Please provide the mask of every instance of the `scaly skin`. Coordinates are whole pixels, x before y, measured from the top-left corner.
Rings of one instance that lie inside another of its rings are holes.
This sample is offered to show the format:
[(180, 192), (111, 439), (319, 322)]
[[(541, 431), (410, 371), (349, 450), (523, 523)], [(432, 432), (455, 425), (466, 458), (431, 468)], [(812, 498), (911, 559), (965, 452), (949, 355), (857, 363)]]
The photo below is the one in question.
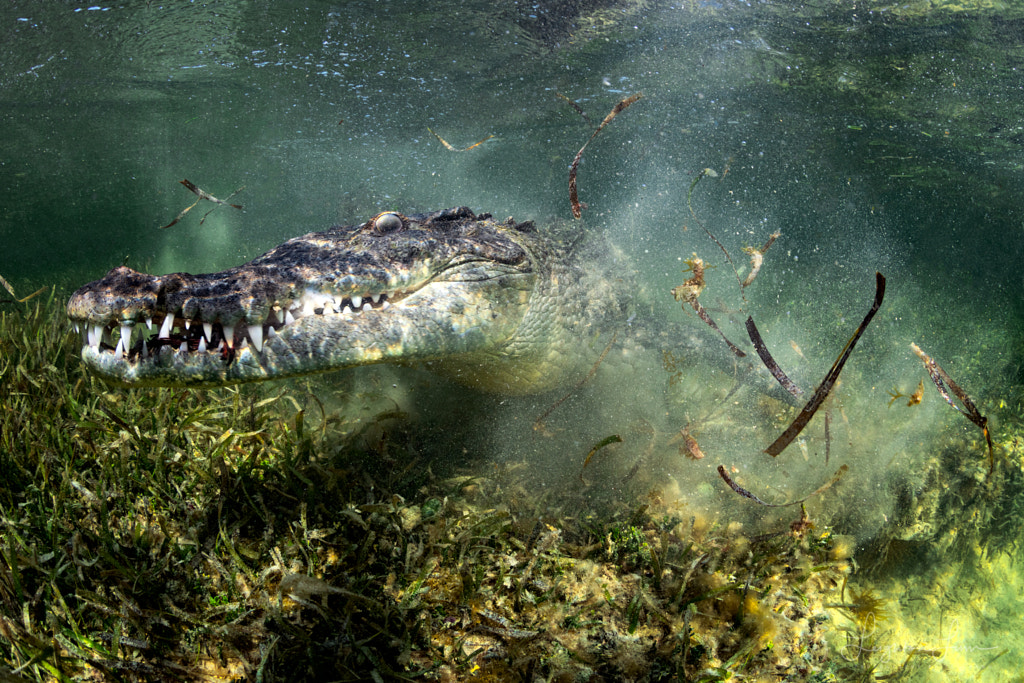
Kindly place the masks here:
[(580, 246), (561, 245), (537, 233), (532, 223), (496, 222), (465, 207), (411, 216), (386, 212), (359, 226), (339, 227), (295, 238), (244, 265), (218, 273), (153, 276), (120, 267), (75, 292), (68, 303), (68, 315), (83, 334), (82, 360), (97, 374), (120, 385), (211, 386), (296, 376), (376, 363), (430, 363), (430, 367), (480, 389), (516, 394), (545, 391), (580, 375), (595, 359), (585, 340), (601, 330), (606, 320), (626, 321), (623, 301), (589, 258), (583, 268)]

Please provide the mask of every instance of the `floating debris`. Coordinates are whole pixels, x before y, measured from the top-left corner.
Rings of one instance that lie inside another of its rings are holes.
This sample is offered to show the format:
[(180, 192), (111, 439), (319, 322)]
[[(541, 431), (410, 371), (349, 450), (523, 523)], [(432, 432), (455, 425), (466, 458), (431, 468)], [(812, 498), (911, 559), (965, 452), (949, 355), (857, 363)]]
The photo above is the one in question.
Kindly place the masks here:
[(788, 392), (794, 396), (799, 396), (804, 393), (786, 374), (779, 366), (771, 355), (764, 342), (752, 318), (748, 317), (746, 323), (746, 328), (749, 336), (760, 358), (767, 368), (776, 379)]
[(770, 235), (767, 241), (760, 249), (752, 247), (744, 247), (742, 250), (750, 256), (751, 264), (751, 270), (746, 277), (741, 283), (741, 287), (745, 288), (751, 284), (758, 274), (762, 266), (765, 254), (777, 238), (781, 237), (781, 232), (776, 231)]
[(569, 104), (588, 124), (593, 122), (585, 112), (575, 101), (556, 91), (555, 95)]
[(455, 152), (462, 152), (471, 150), (481, 145), (487, 141), (495, 137), (494, 135), (489, 135), (475, 143), (467, 147), (460, 149), (455, 147), (449, 143), (434, 131), (428, 127), (428, 131), (438, 139), (446, 149)]
[(897, 400), (901, 398), (908, 398), (907, 406), (910, 407), (917, 405), (922, 401), (924, 388), (923, 380), (920, 380), (917, 388), (909, 397), (901, 392), (898, 388), (894, 387), (891, 391), (888, 392), (891, 397), (887, 407), (891, 408), (892, 404)]
[(698, 298), (706, 285), (704, 278), (705, 263), (695, 254), (686, 262), (694, 276), (671, 290), (673, 297), (678, 301), (691, 305), (697, 315), (708, 325), (717, 332), (736, 356), (741, 358), (747, 355), (728, 339), (699, 302)]
[(582, 215), (581, 203), (578, 198), (576, 177), (578, 168), (583, 152), (589, 144), (605, 126), (613, 120), (615, 116), (642, 97), (642, 93), (637, 93), (618, 102), (578, 152), (573, 161), (570, 168), (569, 181), (570, 199), (572, 212), (575, 219), (580, 219)]
[(9, 282), (0, 275), (0, 285), (10, 294), (13, 299), (0, 300), (0, 303), (24, 303), (32, 299), (41, 294), (49, 288), (48, 286), (44, 286), (28, 296), (22, 298), (18, 298)]
[(675, 445), (681, 441), (682, 443), (679, 447), (679, 453), (693, 460), (699, 460), (705, 457), (696, 439), (692, 434), (690, 430), (690, 425), (686, 425), (668, 440), (668, 445)]
[(6, 279), (0, 276), (0, 285), (2, 285), (10, 295), (16, 299), (17, 297), (12, 287)]
[(837, 471), (830, 480), (803, 498), (795, 501), (784, 503), (769, 503), (761, 499), (746, 489), (743, 488), (730, 478), (723, 465), (718, 465), (717, 470), (721, 478), (737, 493), (742, 496), (752, 500), (766, 507), (776, 508), (787, 507), (802, 504), (811, 498), (816, 496), (823, 492), (838, 482), (841, 477), (849, 470), (848, 466), (844, 464)]
[(811, 398), (798, 415), (782, 435), (764, 451), (774, 457), (779, 455), (800, 433), (809, 422), (815, 413), (828, 396), (843, 367), (851, 354), (857, 342), (880, 307), (884, 298), (886, 279), (881, 273), (876, 272), (876, 290), (873, 303), (869, 311)]
[(580, 481), (586, 483), (583, 478), (583, 472), (589, 464), (594, 455), (600, 450), (613, 443), (622, 443), (623, 439), (617, 434), (613, 434), (603, 439), (593, 446), (588, 453), (585, 459), (579, 475)]
[[(924, 365), (937, 389), (949, 405), (962, 414), (981, 429), (985, 437), (988, 449), (990, 462), (990, 475), (994, 469), (994, 462), (993, 445), (988, 427), (988, 419), (980, 413), (976, 406), (966, 393), (933, 359), (914, 343), (911, 343), (911, 350), (923, 361)], [(956, 405), (946, 389), (946, 385), (963, 405), (963, 409)]]
[[(197, 186), (187, 179), (178, 181), (189, 190), (198, 196), (198, 199), (192, 204), (183, 210), (169, 223), (159, 229), (166, 229), (171, 227), (180, 221), (186, 214), (203, 200), (207, 200), (215, 204), (227, 206), (240, 210), (244, 210), (243, 206), (229, 203), (228, 201), (219, 199)], [(233, 197), (243, 190), (246, 186), (242, 186), (228, 196), (228, 200)], [(200, 219), (200, 225), (202, 225), (206, 218), (216, 207), (213, 208)]]

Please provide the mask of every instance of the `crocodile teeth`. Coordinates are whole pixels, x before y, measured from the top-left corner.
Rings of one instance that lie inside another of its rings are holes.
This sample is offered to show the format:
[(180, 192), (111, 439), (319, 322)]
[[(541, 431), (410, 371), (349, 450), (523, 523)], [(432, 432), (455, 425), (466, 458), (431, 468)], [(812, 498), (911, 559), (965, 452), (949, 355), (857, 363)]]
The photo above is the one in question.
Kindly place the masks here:
[(234, 327), (225, 325), (223, 327), (224, 336), (224, 340), (229, 348), (234, 348)]
[(158, 334), (158, 338), (165, 339), (169, 339), (172, 331), (174, 320), (174, 316), (170, 314), (167, 314), (162, 323)]
[(261, 325), (251, 325), (247, 327), (248, 336), (257, 352), (262, 352), (263, 342), (263, 331)]
[(145, 318), (145, 322), (147, 326), (147, 329), (152, 329), (153, 325), (153, 321), (151, 316), (146, 316)]
[(203, 327), (205, 339), (211, 342), (212, 338), (212, 334), (213, 328), (212, 323), (207, 322), (203, 322)]
[(94, 348), (98, 348), (102, 339), (103, 329), (100, 325), (91, 325), (87, 331), (88, 341), (89, 345)]
[(115, 355), (121, 355), (124, 351), (124, 339), (122, 336), (118, 341), (114, 351)]
[(352, 305), (353, 309), (357, 309), (361, 308), (362, 304), (362, 297), (358, 296), (352, 296)]
[(286, 326), (295, 322), (295, 318), (290, 310), (285, 312), (284, 323)]
[(365, 303), (364, 302), (362, 309), (364, 311), (368, 311), (372, 310), (372, 305), (369, 301)]
[(200, 337), (198, 346), (198, 350), (201, 354), (207, 350), (207, 346), (205, 337)]

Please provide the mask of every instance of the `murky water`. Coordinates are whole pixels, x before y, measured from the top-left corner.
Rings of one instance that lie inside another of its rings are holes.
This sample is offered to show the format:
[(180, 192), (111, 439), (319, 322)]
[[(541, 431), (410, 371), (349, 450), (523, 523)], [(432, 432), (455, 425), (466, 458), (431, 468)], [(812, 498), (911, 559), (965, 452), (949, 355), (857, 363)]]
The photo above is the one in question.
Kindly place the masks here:
[[(1024, 290), (1024, 123), (1024, 13), (1014, 8), (961, 10), (873, 4), (628, 3), (572, 16), (555, 3), (247, 3), (90, 5), (7, 3), (0, 10), (0, 118), (0, 273), (24, 293), (53, 282), (71, 288), (123, 263), (153, 271), (209, 271), (237, 264), (292, 236), (338, 223), (361, 222), (382, 210), (417, 211), (460, 205), (518, 219), (569, 218), (568, 165), (613, 104), (636, 91), (644, 95), (589, 147), (578, 174), (585, 229), (606, 230), (632, 261), (656, 316), (717, 340), (697, 319), (682, 312), (667, 291), (687, 277), (683, 262), (695, 252), (714, 264), (706, 301), (731, 337), (743, 342), (742, 318), (753, 314), (781, 365), (805, 388), (813, 389), (869, 307), (877, 270), (889, 278), (886, 304), (845, 370), (833, 418), (833, 463), (821, 466), (822, 433), (803, 444), (813, 468), (795, 451), (777, 470), (760, 451), (776, 424), (764, 414), (748, 418), (751, 432), (737, 428), (757, 405), (717, 423), (700, 373), (668, 392), (674, 426), (705, 417), (700, 440), (709, 458), (663, 465), (701, 500), (740, 506), (713, 473), (720, 461), (777, 486), (779, 495), (812, 489), (844, 462), (856, 472), (893, 470), (906, 477), (925, 465), (939, 441), (974, 430), (935, 393), (908, 343), (918, 341), (1002, 424), (1020, 424)], [(686, 206), (691, 183), (704, 167), (717, 171), (693, 188), (693, 210), (740, 263), (744, 246), (759, 245), (774, 231), (782, 231), (744, 304), (725, 260)], [(871, 534), (887, 521), (894, 497), (884, 478), (863, 477), (852, 488), (866, 507), (847, 515)], [(970, 631), (948, 646), (958, 667), (982, 666), (990, 641)], [(196, 199), (177, 182), (185, 178), (245, 210), (200, 204), (174, 227), (159, 230)], [(910, 395), (921, 379), (928, 393), (920, 406), (887, 405), (891, 389)], [(464, 153), (447, 150), (431, 130), (459, 149), (495, 137)], [(607, 433), (608, 408), (591, 430), (599, 437)], [(642, 376), (661, 374), (660, 356)], [(1021, 657), (1017, 651), (998, 663), (1008, 668)], [(588, 122), (559, 95), (578, 104)]]

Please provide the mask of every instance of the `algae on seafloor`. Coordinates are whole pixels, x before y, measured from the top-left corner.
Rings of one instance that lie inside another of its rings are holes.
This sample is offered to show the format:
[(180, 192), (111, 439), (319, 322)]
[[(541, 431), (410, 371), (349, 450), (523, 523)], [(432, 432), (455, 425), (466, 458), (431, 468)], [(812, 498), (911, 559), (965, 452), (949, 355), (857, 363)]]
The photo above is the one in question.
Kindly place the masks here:
[[(585, 490), (542, 489), (516, 461), (497, 464), (468, 460), (441, 477), (442, 464), (422, 461), (422, 429), (402, 410), (337, 411), (298, 383), (214, 390), (112, 390), (82, 371), (77, 347), (51, 298), (0, 310), (0, 468), (5, 484), (0, 491), (0, 672), (40, 681), (93, 677), (122, 680), (389, 680), (720, 680), (767, 675), (791, 681), (925, 676), (936, 660), (972, 662), (944, 642), (959, 604), (984, 622), (989, 603), (965, 591), (1002, 573), (1020, 538), (1021, 446), (1012, 424), (994, 430), (999, 464), (990, 479), (984, 457), (964, 457), (967, 440), (951, 443), (919, 486), (902, 494), (899, 517), (860, 553), (823, 518), (794, 513), (756, 536), (728, 517), (701, 514), (667, 480), (634, 502), (601, 494), (600, 483)], [(989, 671), (1016, 664), (1011, 654), (989, 663)], [(953, 646), (967, 649), (971, 641), (958, 631)], [(842, 587), (859, 564), (855, 590)]]

